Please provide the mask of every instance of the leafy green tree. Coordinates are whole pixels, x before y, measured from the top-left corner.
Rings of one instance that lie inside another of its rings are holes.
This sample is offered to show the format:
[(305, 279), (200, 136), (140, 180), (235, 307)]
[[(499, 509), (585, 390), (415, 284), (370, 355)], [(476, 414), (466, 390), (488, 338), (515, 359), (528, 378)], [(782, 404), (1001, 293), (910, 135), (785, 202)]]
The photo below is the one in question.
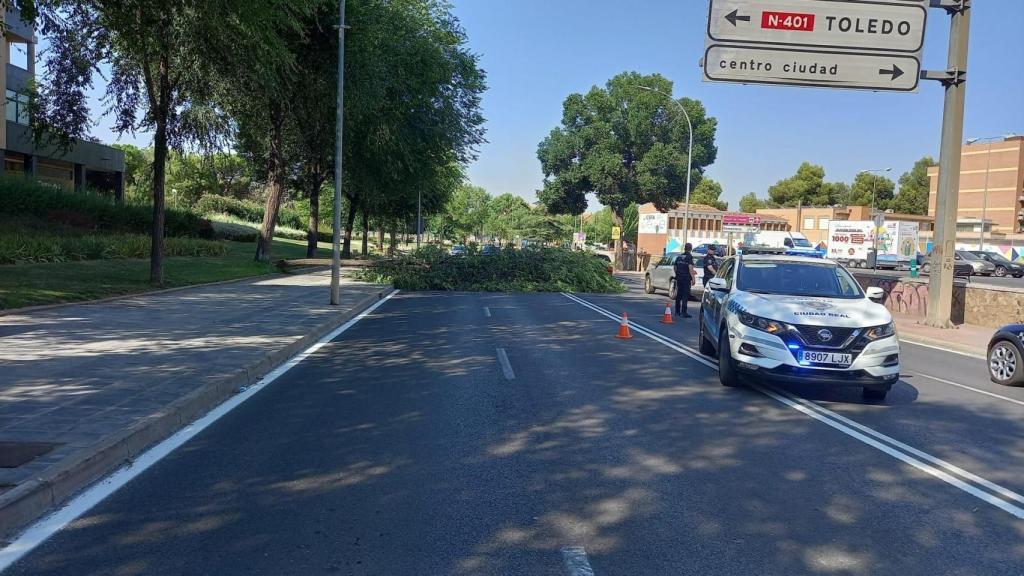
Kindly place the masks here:
[(626, 208), (624, 213), (621, 233), (623, 238), (635, 246), (638, 238), (638, 228), (639, 220), (638, 205), (632, 204)]
[[(659, 209), (669, 210), (684, 198), (686, 186), (688, 133), (686, 123), (676, 104), (683, 106), (693, 123), (693, 171), (691, 185), (699, 183), (704, 169), (714, 161), (717, 151), (714, 143), (717, 121), (707, 115), (701, 102), (685, 98), (670, 102), (673, 84), (660, 74), (646, 75), (626, 71), (609, 80), (603, 88), (595, 86), (586, 94), (571, 94), (563, 103), (562, 122), (538, 145), (538, 153), (545, 179), (537, 198), (552, 212), (579, 215), (586, 209), (586, 194), (594, 193), (602, 204), (611, 207), (615, 223), (621, 226), (626, 209), (632, 204), (654, 203)], [(616, 242), (616, 260), (621, 250), (621, 242)], [(644, 90), (637, 86), (643, 86), (657, 91)]]
[(901, 175), (899, 179), (899, 191), (890, 203), (888, 207), (899, 213), (926, 215), (928, 211), (929, 202), (930, 180), (928, 176), (928, 168), (937, 164), (930, 156), (926, 156), (916, 162), (911, 170)]
[(851, 189), (849, 185), (844, 182), (826, 182), (822, 184), (821, 193), (821, 197), (825, 200), (827, 205), (850, 205)]
[(163, 284), (164, 208), (168, 152), (210, 126), (192, 113), (208, 104), (212, 86), (225, 75), (239, 69), (261, 69), (290, 55), (283, 45), (281, 33), (312, 0), (211, 0), (199, 3), (188, 0), (20, 0), (22, 16), (34, 22), (50, 40), (44, 59), (47, 70), (33, 99), (33, 124), (37, 139), (56, 136), (64, 145), (85, 137), (92, 120), (85, 92), (92, 87), (93, 75), (102, 63), (111, 67), (106, 93), (117, 131), (153, 130), (153, 215), (150, 276), (152, 284)]
[(719, 199), (723, 191), (722, 186), (717, 182), (709, 178), (704, 178), (691, 192), (691, 203), (700, 204), (704, 204), (724, 211), (728, 209), (728, 203)]
[(881, 211), (887, 209), (894, 196), (895, 184), (891, 179), (868, 172), (862, 172), (857, 175), (851, 188), (848, 204), (852, 206), (873, 206)]
[(496, 237), (503, 243), (510, 243), (518, 236), (522, 236), (522, 230), (528, 219), (530, 207), (522, 198), (516, 195), (506, 193), (496, 197), (490, 202), (489, 221), (487, 227), (488, 231)]
[(804, 162), (798, 169), (794, 176), (781, 180), (769, 188), (768, 195), (771, 202), (782, 207), (809, 206), (825, 206), (835, 204), (836, 199), (830, 195), (836, 192), (834, 187), (826, 186), (824, 180), (825, 171), (823, 167)]
[(757, 209), (769, 207), (769, 203), (767, 200), (759, 199), (754, 192), (749, 192), (749, 193), (741, 197), (739, 201), (739, 208), (741, 212), (748, 213), (755, 213)]
[(491, 198), (483, 188), (469, 184), (462, 184), (457, 188), (443, 208), (435, 217), (435, 228), (438, 234), (446, 238), (466, 243), (471, 235), (482, 236), (491, 215), (490, 209)]
[(614, 218), (610, 207), (603, 207), (602, 209), (594, 213), (584, 222), (583, 229), (587, 237), (587, 241), (603, 244), (609, 244), (611, 241), (611, 230)]

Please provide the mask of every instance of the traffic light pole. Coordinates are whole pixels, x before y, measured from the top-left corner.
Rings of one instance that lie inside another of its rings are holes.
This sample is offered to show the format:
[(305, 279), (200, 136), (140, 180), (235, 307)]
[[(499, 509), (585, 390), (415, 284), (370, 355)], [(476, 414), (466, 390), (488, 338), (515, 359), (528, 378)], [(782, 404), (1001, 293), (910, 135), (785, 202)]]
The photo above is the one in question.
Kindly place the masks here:
[(944, 8), (950, 13), (951, 19), (947, 71), (938, 73), (922, 72), (922, 78), (939, 80), (945, 87), (945, 97), (940, 152), (939, 178), (935, 217), (935, 225), (926, 324), (933, 327), (951, 328), (956, 232), (961, 161), (961, 144), (963, 140), (963, 122), (965, 105), (966, 77), (971, 9), (971, 0), (932, 0), (931, 7)]

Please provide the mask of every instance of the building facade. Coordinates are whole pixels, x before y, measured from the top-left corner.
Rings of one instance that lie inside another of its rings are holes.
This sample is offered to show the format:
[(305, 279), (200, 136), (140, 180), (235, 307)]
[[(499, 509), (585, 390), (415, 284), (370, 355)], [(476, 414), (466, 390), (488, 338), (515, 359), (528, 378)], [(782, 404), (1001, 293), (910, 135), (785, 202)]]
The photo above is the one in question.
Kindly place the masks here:
[[(788, 222), (792, 231), (803, 233), (810, 243), (820, 248), (826, 248), (829, 241), (828, 235), (829, 225), (832, 221), (863, 221), (872, 220), (872, 209), (868, 206), (847, 206), (845, 207), (807, 207), (758, 209), (757, 214), (762, 215), (769, 215), (783, 219)], [(885, 218), (889, 221), (896, 221), (917, 222), (922, 235), (929, 238), (934, 226), (934, 218), (929, 216), (892, 213), (886, 213)]]
[[(638, 251), (645, 254), (662, 254), (670, 240), (683, 238), (685, 225), (685, 204), (680, 204), (668, 212), (660, 212), (652, 203), (639, 206)], [(704, 204), (690, 204), (688, 240), (695, 245), (702, 243), (715, 242), (725, 245), (729, 242), (729, 234), (723, 231), (723, 217), (737, 212), (726, 212)], [(788, 230), (788, 223), (783, 219), (764, 215), (761, 226), (763, 230)]]
[(3, 16), (5, 42), (0, 43), (5, 70), (0, 76), (0, 90), (6, 95), (2, 102), (5, 121), (0, 123), (0, 171), (6, 174), (21, 174), (69, 190), (94, 189), (110, 193), (118, 200), (123, 199), (124, 181), (124, 154), (121, 150), (89, 141), (79, 141), (67, 151), (55, 145), (36, 144), (29, 126), (28, 90), (35, 76), (36, 48), (37, 41), (32, 25), (23, 21), (16, 10), (8, 10)]
[[(1010, 235), (1024, 232), (1024, 137), (1018, 136), (992, 142), (966, 144), (962, 147), (960, 181), (958, 197), (958, 221), (974, 224), (977, 233), (983, 224), (986, 230), (998, 235)], [(938, 188), (939, 169), (936, 165), (928, 170), (930, 181), (929, 214), (934, 218)]]

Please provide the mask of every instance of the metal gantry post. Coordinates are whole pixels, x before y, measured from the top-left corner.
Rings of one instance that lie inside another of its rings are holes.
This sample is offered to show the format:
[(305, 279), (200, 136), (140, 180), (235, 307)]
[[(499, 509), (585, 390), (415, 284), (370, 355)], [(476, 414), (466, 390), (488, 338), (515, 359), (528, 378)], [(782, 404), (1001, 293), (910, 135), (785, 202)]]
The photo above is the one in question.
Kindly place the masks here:
[[(936, 223), (929, 290), (926, 324), (934, 327), (951, 328), (956, 230), (964, 116), (971, 5), (970, 0), (962, 0), (958, 2), (932, 2), (933, 6), (945, 8), (951, 13), (951, 21), (947, 69), (940, 77), (945, 86), (945, 94), (940, 153), (939, 180), (936, 207)], [(934, 77), (926, 73), (925, 78)]]
[(336, 115), (336, 132), (335, 165), (334, 173), (335, 185), (333, 204), (333, 230), (330, 305), (340, 305), (340, 254), (341, 232), (341, 205), (343, 166), (343, 119), (344, 89), (344, 45), (346, 25), (345, 20), (345, 0), (340, 0), (338, 39), (338, 61)]

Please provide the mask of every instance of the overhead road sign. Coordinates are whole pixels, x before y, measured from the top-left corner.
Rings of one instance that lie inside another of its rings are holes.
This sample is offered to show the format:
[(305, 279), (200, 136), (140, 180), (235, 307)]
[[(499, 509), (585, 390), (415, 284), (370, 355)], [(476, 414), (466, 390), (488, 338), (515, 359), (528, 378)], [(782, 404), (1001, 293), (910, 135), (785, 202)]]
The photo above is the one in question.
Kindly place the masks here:
[(709, 81), (744, 83), (892, 91), (917, 91), (921, 65), (915, 56), (892, 54), (843, 53), (824, 50), (796, 50), (791, 48), (730, 45), (709, 45), (704, 58), (704, 78)]
[(722, 228), (722, 232), (727, 233), (755, 233), (760, 232), (760, 227), (756, 225), (723, 224)]
[(747, 45), (772, 45), (879, 52), (895, 52), (919, 55), (923, 48), (929, 0), (711, 0), (708, 27), (709, 43), (741, 43)]
[(760, 226), (762, 222), (761, 216), (753, 214), (725, 214), (723, 217), (723, 225), (755, 226)]

